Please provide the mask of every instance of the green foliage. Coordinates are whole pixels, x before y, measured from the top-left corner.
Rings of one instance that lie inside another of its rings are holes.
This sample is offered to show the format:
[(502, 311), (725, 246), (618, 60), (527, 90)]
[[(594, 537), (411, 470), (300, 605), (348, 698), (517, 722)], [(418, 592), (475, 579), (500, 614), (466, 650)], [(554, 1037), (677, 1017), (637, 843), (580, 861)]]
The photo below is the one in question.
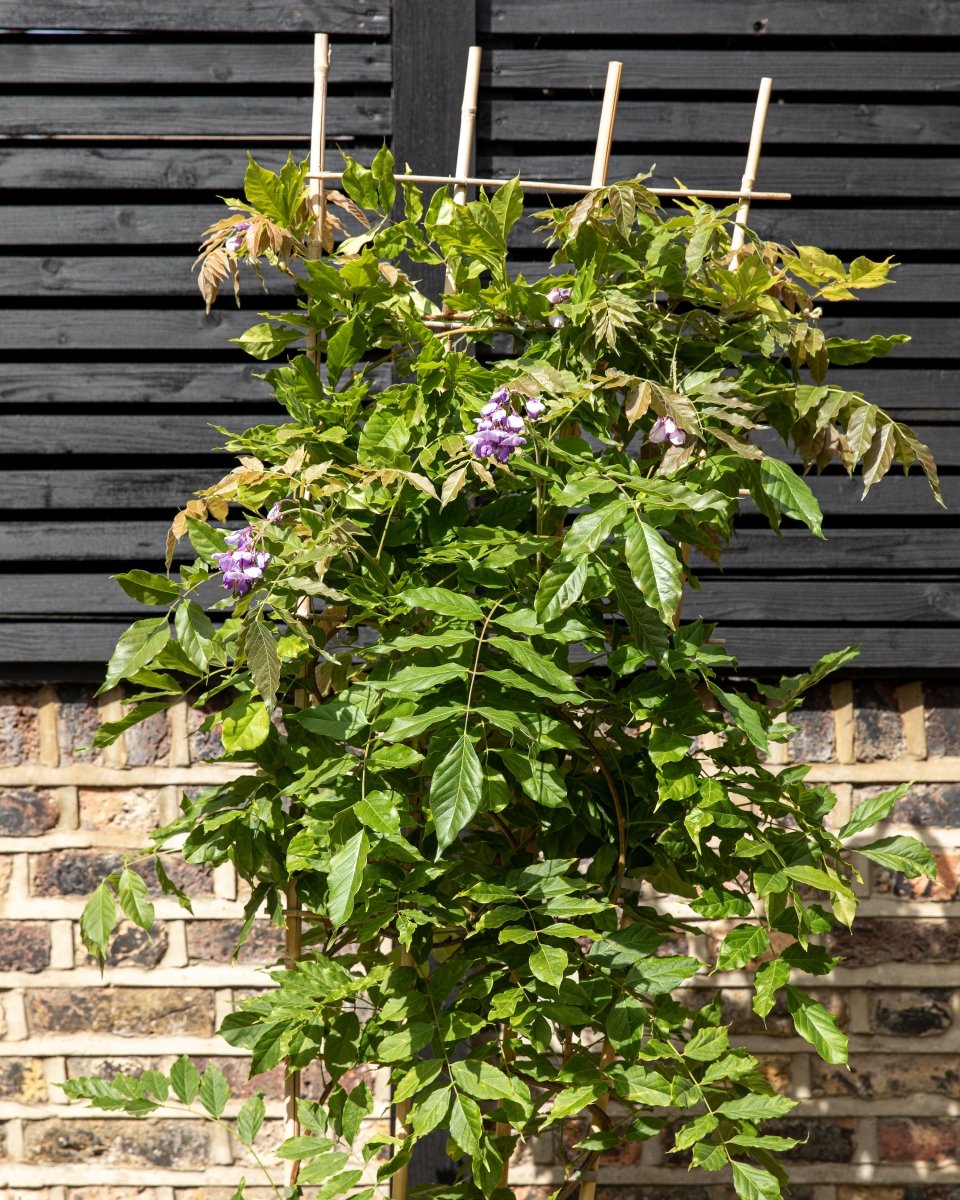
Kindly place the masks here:
[[(182, 816), (153, 835), (154, 854), (180, 846), (189, 863), (233, 863), (251, 890), (242, 937), (261, 911), (281, 922), (291, 880), (307, 915), (304, 957), (223, 1021), (224, 1039), (251, 1052), (251, 1073), (321, 1062), (324, 1099), (301, 1103), (302, 1134), (278, 1148), (330, 1200), (358, 1185), (350, 1155), (359, 1149), (384, 1184), (432, 1129), (446, 1128), (460, 1175), (449, 1197), (494, 1197), (513, 1147), (556, 1123), (589, 1114), (594, 1128), (571, 1150), (570, 1175), (593, 1171), (607, 1149), (651, 1137), (679, 1115), (674, 1145), (705, 1170), (729, 1169), (742, 1200), (777, 1197), (783, 1176), (772, 1155), (795, 1144), (767, 1127), (793, 1103), (772, 1093), (752, 1055), (732, 1044), (718, 1004), (686, 1005), (695, 977), (756, 966), (754, 1009), (764, 1019), (782, 999), (798, 1033), (829, 1062), (844, 1062), (847, 1043), (830, 1014), (790, 980), (834, 966), (817, 939), (855, 914), (853, 852), (907, 875), (934, 870), (928, 851), (903, 836), (845, 846), (890, 813), (902, 789), (864, 802), (837, 836), (825, 823), (836, 797), (766, 757), (807, 688), (850, 660), (845, 650), (778, 684), (738, 683), (733, 660), (700, 621), (677, 625), (690, 548), (721, 560), (744, 495), (775, 528), (794, 520), (822, 537), (822, 518), (809, 486), (756, 432), (773, 429), (807, 467), (861, 466), (867, 489), (896, 462), (937, 477), (928, 449), (863, 397), (828, 381), (831, 362), (865, 362), (901, 340), (825, 341), (814, 305), (882, 284), (890, 266), (749, 240), (737, 262), (730, 257), (729, 214), (693, 201), (666, 215), (638, 180), (596, 190), (571, 207), (540, 214), (556, 252), (552, 277), (533, 283), (510, 275), (506, 243), (523, 210), (517, 182), (461, 207), (439, 190), (427, 207), (410, 183), (397, 195), (388, 152), (367, 168), (349, 160), (324, 238), (330, 246), (349, 216), (356, 229), (329, 258), (304, 259), (310, 221), (302, 170), (289, 162), (277, 176), (251, 162), (242, 205), (250, 229), (230, 248), (237, 215), (213, 228), (203, 254), (298, 265), (298, 306), (236, 339), (257, 359), (314, 338), (327, 371), (297, 352), (266, 375), (291, 421), (228, 436), (239, 464), (177, 515), (168, 546), (187, 533), (198, 558), (169, 577), (133, 571), (118, 580), (135, 600), (170, 608), (125, 632), (108, 669), (107, 687), (126, 679), (138, 694), (129, 716), (104, 728), (100, 744), (183, 696), (221, 726), (226, 761), (250, 762), (253, 772), (183, 800)], [(221, 1072), (180, 1059), (167, 1076), (70, 1081), (67, 1094), (135, 1114), (194, 1103), (251, 1146), (266, 1115), (261, 1097), (234, 1107)], [(154, 916), (140, 876), (128, 866), (94, 893), (80, 922), (85, 944), (103, 960), (118, 914), (148, 929)], [(507, 388), (525, 443), (504, 462), (474, 455), (466, 439), (492, 395)], [(202, 607), (227, 547), (219, 520), (240, 509), (258, 565), (248, 586)], [(364, 1139), (373, 1097), (345, 1077), (363, 1063), (389, 1070), (401, 1112), (394, 1136)], [(395, 264), (401, 255), (414, 264), (446, 261), (452, 286), (443, 313)], [(710, 963), (675, 950), (695, 922), (725, 922)], [(374, 368), (388, 363), (395, 381), (374, 391)], [(554, 309), (551, 288), (571, 289)]]

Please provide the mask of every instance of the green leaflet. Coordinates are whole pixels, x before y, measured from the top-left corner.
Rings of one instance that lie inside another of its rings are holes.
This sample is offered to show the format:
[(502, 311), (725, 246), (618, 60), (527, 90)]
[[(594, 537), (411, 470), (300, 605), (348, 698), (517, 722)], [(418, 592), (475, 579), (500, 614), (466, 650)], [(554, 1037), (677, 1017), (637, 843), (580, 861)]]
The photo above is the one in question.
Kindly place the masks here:
[(246, 626), (243, 642), (243, 647), (255, 686), (270, 711), (275, 707), (280, 677), (280, 665), (277, 644), (265, 623), (255, 620)]
[(479, 811), (482, 799), (482, 768), (472, 742), (466, 734), (461, 734), (436, 769), (430, 786), (429, 804), (437, 836), (438, 856), (453, 843), (461, 831)]
[(671, 624), (677, 611), (682, 590), (682, 565), (675, 551), (652, 525), (641, 519), (633, 522), (628, 528), (625, 543), (625, 558), (632, 577), (647, 604), (657, 612), (665, 623)]
[(548, 623), (558, 618), (577, 601), (581, 594), (587, 579), (587, 565), (584, 558), (575, 563), (558, 561), (542, 576), (536, 596), (536, 614), (543, 622)]
[(343, 924), (352, 912), (354, 901), (362, 880), (370, 848), (370, 844), (365, 831), (361, 829), (346, 841), (331, 858), (327, 884), (327, 913), (332, 923), (336, 926)]
[(788, 1009), (798, 1035), (811, 1044), (824, 1061), (835, 1065), (847, 1062), (847, 1038), (840, 1030), (831, 1014), (821, 1005), (804, 992), (791, 986), (787, 986), (786, 993)]
[(419, 607), (429, 612), (471, 621), (481, 620), (484, 614), (482, 608), (472, 597), (439, 587), (408, 589), (401, 593), (400, 600), (409, 607)]
[(166, 616), (136, 621), (120, 637), (106, 670), (106, 676), (101, 691), (105, 691), (114, 686), (122, 679), (130, 678), (153, 660), (169, 639), (168, 626)]
[(117, 923), (116, 909), (112, 894), (106, 884), (101, 884), (91, 895), (85, 905), (80, 917), (80, 931), (84, 945), (88, 952), (96, 957), (102, 966), (108, 941)]
[(624, 521), (630, 509), (625, 501), (614, 501), (602, 507), (578, 516), (564, 538), (562, 549), (562, 559), (568, 562), (574, 562), (598, 549)]

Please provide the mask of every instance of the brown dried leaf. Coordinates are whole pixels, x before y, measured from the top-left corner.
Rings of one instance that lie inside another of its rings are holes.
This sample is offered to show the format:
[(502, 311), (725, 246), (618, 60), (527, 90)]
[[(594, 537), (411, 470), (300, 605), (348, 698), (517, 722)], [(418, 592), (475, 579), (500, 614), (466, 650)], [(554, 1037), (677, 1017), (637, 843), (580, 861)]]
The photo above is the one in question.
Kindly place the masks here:
[(449, 475), (443, 484), (440, 496), (441, 507), (444, 507), (456, 497), (465, 485), (467, 472), (467, 467), (461, 467)]
[(224, 521), (228, 515), (229, 507), (228, 501), (222, 497), (212, 497), (207, 500), (207, 508), (210, 514), (215, 520)]
[(431, 480), (425, 476), (415, 472), (402, 470), (398, 473), (404, 478), (416, 489), (428, 495), (434, 499), (438, 499), (437, 493)]
[(649, 381), (644, 381), (625, 397), (625, 414), (628, 421), (631, 425), (644, 416), (648, 410), (653, 398), (653, 390)]
[(394, 288), (401, 282), (409, 285), (409, 277), (402, 271), (390, 263), (381, 261), (378, 265), (380, 273)]
[(327, 201), (343, 209), (366, 228), (370, 229), (370, 222), (363, 210), (350, 198), (334, 188), (326, 193)]
[(213, 303), (219, 294), (220, 287), (224, 279), (231, 271), (231, 260), (223, 249), (216, 249), (209, 252), (204, 259), (198, 278), (198, 286), (205, 304), (206, 311), (209, 315)]

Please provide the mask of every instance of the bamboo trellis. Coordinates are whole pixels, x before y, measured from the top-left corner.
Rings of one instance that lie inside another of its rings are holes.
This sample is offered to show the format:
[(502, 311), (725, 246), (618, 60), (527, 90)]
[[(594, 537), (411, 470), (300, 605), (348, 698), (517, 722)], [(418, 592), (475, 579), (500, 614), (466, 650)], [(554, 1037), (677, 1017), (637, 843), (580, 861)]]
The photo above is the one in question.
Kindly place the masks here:
[[(649, 192), (664, 199), (697, 198), (740, 202), (732, 230), (730, 270), (736, 270), (744, 241), (744, 231), (752, 200), (787, 201), (791, 193), (755, 191), (764, 127), (773, 81), (765, 76), (760, 83), (745, 169), (739, 190), (650, 187)], [(309, 252), (318, 258), (323, 252), (325, 225), (325, 184), (342, 179), (342, 172), (325, 170), (326, 107), (330, 57), (329, 34), (315, 35), (314, 86), (308, 177), (313, 223)], [(471, 46), (466, 70), (455, 174), (446, 176), (407, 173), (399, 177), (409, 182), (453, 187), (453, 202), (465, 204), (469, 187), (500, 187), (510, 180), (470, 175), (474, 147), (481, 50)], [(622, 74), (622, 62), (609, 62), (590, 184), (520, 178), (519, 185), (526, 191), (581, 196), (606, 185)], [(303, 913), (294, 880), (289, 882), (286, 893), (285, 924), (285, 965), (292, 970), (301, 956)], [(301, 1088), (300, 1072), (293, 1069), (287, 1059), (284, 1098), (284, 1137), (297, 1136), (301, 1130), (297, 1112)], [(406, 1200), (408, 1188), (408, 1167), (405, 1163), (394, 1175), (391, 1182), (391, 1200)], [(579, 1200), (595, 1200), (596, 1170), (583, 1173)], [(320, 344), (316, 333), (310, 335), (307, 351), (316, 366), (320, 367)], [(288, 1188), (297, 1184), (299, 1161), (288, 1162), (284, 1178)], [(448, 315), (432, 323), (454, 326), (469, 318), (469, 314)], [(397, 1105), (396, 1122), (398, 1128), (408, 1119), (409, 1103)], [(310, 597), (302, 598), (299, 611), (309, 615), (313, 609)], [(445, 280), (445, 294), (452, 290), (453, 282), (448, 270)], [(504, 1187), (508, 1181), (508, 1162), (504, 1167)], [(402, 961), (412, 961), (404, 951)]]

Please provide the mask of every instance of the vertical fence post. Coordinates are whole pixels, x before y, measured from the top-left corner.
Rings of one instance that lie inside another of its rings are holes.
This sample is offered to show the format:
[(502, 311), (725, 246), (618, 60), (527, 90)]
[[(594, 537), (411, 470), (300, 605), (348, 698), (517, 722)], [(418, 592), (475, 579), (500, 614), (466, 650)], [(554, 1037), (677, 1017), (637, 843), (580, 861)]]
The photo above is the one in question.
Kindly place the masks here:
[[(476, 0), (393, 0), (392, 51), (393, 87), (392, 150), (400, 172), (408, 161), (416, 173), (448, 175), (457, 157), (459, 104), (463, 89), (463, 73), (469, 50), (476, 40)], [(444, 268), (414, 264), (411, 271), (427, 293), (439, 299), (443, 289)]]

